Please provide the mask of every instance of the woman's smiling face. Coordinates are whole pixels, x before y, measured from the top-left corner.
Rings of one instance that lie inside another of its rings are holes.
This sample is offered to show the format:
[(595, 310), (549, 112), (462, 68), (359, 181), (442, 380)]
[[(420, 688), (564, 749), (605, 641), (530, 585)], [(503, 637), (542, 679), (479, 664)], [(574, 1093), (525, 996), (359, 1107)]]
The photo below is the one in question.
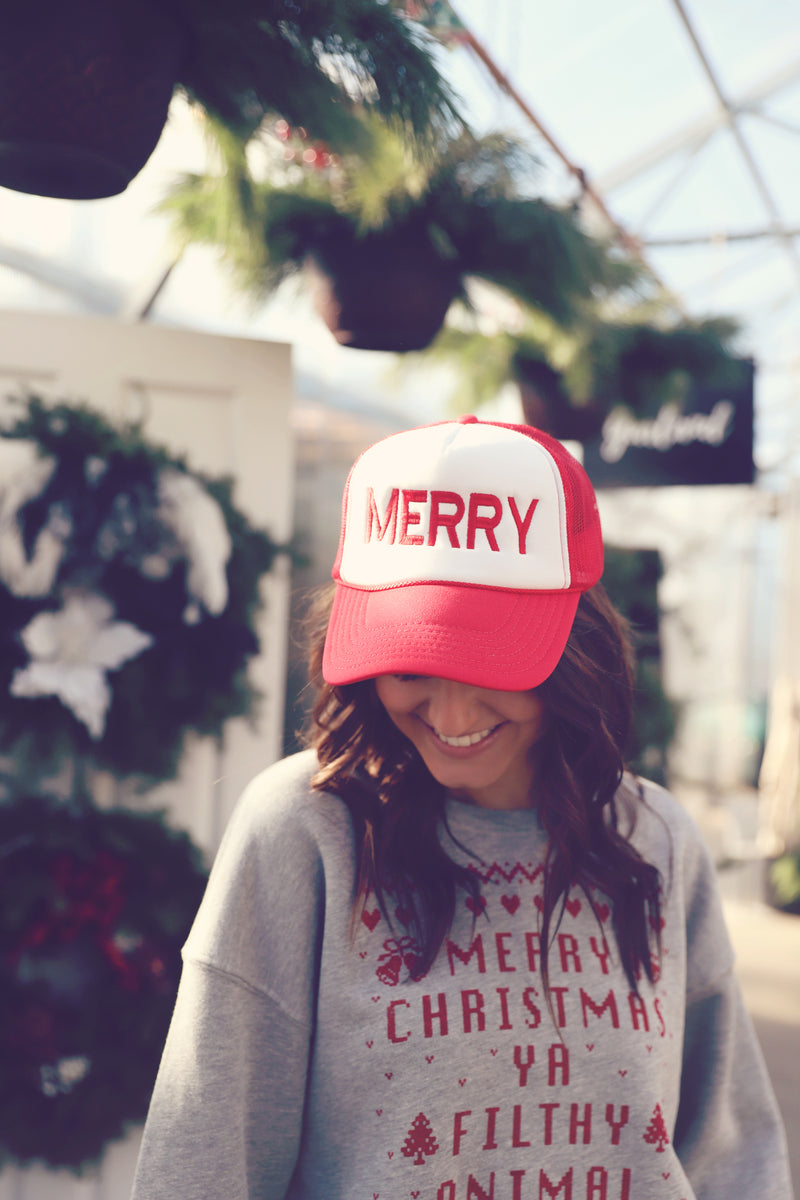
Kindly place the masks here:
[(499, 691), (421, 675), (382, 675), (375, 679), (376, 694), (394, 725), (413, 743), (433, 777), (449, 790), (482, 807), (507, 810), (529, 807), (535, 768), (533, 749), (544, 729), (544, 706), (534, 691)]

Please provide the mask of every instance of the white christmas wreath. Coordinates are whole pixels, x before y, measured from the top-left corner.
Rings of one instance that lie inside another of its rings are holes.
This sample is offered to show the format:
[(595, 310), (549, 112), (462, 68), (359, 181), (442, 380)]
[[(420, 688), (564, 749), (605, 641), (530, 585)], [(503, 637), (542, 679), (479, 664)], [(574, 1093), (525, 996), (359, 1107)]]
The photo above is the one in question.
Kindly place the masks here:
[(259, 606), (259, 580), (279, 550), (266, 533), (254, 529), (231, 501), (231, 480), (211, 480), (189, 470), (184, 462), (145, 440), (137, 427), (118, 429), (87, 407), (65, 404), (50, 406), (31, 396), (0, 443), (0, 751), (20, 749), (44, 765), (74, 754), (123, 776), (163, 779), (173, 774), (185, 733), (218, 734), (227, 718), (251, 712), (256, 697), (246, 677), (247, 660), (259, 649), (252, 622)]

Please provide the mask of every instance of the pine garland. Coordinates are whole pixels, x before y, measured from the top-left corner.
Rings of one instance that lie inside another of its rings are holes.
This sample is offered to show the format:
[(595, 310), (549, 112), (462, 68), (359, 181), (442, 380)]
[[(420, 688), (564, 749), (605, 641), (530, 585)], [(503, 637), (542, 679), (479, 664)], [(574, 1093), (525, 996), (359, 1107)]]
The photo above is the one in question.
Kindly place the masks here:
[(443, 130), (461, 126), (455, 98), (437, 69), (432, 43), (421, 27), (406, 18), (403, 5), (393, 0), (227, 0), (165, 0), (189, 38), (189, 51), (180, 69), (178, 87), (238, 137), (249, 139), (269, 113), (280, 113), (294, 124), (302, 125), (340, 151), (363, 146), (362, 127), (353, 110), (357, 104), (400, 126), (411, 140), (422, 146)]
[(170, 829), (160, 815), (97, 809), (86, 800), (67, 806), (39, 794), (0, 804), (0, 1162), (77, 1168), (99, 1159), (107, 1143), (145, 1116), (175, 998), (180, 971), (180, 951), (200, 901), (206, 876), (198, 851), (186, 835)]

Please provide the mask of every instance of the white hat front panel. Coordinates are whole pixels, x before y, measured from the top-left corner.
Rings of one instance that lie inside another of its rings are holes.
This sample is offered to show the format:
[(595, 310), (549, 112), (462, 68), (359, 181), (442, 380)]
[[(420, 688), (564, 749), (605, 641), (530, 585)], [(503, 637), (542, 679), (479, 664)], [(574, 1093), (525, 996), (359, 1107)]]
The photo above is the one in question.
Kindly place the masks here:
[(367, 450), (353, 467), (348, 483), (345, 531), (339, 567), (340, 581), (355, 587), (376, 588), (419, 582), (449, 582), (501, 588), (555, 590), (571, 587), (564, 493), (556, 463), (546, 449), (532, 438), (508, 428), (455, 422), (417, 429), (388, 438)]

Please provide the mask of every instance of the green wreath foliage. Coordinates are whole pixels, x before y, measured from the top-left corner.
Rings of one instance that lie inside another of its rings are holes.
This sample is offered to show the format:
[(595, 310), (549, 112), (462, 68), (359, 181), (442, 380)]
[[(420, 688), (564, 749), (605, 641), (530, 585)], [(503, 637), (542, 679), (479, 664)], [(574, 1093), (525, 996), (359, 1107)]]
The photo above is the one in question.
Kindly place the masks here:
[[(145, 440), (138, 425), (118, 429), (89, 407), (62, 403), (51, 406), (34, 396), (25, 399), (22, 412), (3, 438), (34, 441), (42, 457), (55, 459), (55, 467), (41, 493), (28, 500), (15, 514), (29, 559), (40, 535), (57, 518), (68, 531), (63, 554), (50, 590), (44, 595), (18, 594), (0, 577), (0, 750), (14, 751), (22, 760), (56, 768), (66, 757), (91, 762), (120, 776), (136, 776), (146, 782), (173, 777), (186, 733), (217, 736), (228, 718), (251, 715), (259, 698), (247, 677), (247, 663), (260, 649), (253, 623), (260, 606), (259, 581), (282, 549), (265, 532), (255, 529), (232, 502), (232, 480), (210, 478), (189, 470), (184, 460)], [(110, 605), (115, 621), (128, 623), (150, 639), (149, 646), (104, 674), (112, 693), (101, 736), (96, 736), (57, 695), (13, 695), (11, 682), (30, 660), (21, 635), (36, 615), (61, 611), (66, 597), (75, 593), (101, 598)], [(162, 518), (158, 482), (165, 470), (196, 481), (219, 506), (232, 546), (226, 567), (227, 602), (221, 612), (212, 612), (196, 601), (187, 584), (190, 559)], [(156, 556), (165, 566), (161, 576), (146, 573), (142, 565)]]
[(44, 1163), (53, 1168), (79, 1168), (99, 1159), (107, 1143), (145, 1116), (174, 1003), (180, 971), (180, 951), (200, 901), (207, 877), (198, 851), (187, 835), (168, 828), (160, 814), (98, 809), (85, 799), (68, 805), (37, 793), (0, 804), (0, 1163)]

